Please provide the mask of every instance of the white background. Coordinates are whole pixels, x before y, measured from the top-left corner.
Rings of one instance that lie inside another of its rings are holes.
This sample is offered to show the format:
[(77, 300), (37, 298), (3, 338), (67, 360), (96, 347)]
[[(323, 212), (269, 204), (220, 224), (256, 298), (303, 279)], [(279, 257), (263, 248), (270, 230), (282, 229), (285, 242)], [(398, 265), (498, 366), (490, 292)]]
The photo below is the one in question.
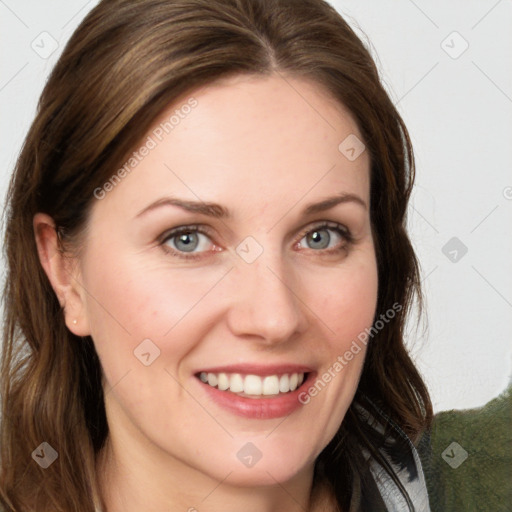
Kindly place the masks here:
[[(510, 379), (512, 360), (512, 232), (512, 2), (508, 0), (414, 0), (332, 0), (331, 2), (371, 48), (386, 87), (410, 130), (417, 159), (417, 183), (410, 210), (410, 232), (421, 263), (428, 318), (428, 330), (410, 334), (409, 341), (413, 355), (431, 390), (435, 410), (471, 408), (482, 405), (503, 391)], [(0, 0), (0, 141), (0, 192), (3, 199), (10, 174), (35, 111), (37, 100), (47, 76), (72, 32), (97, 1), (69, 0)], [(465, 255), (458, 249), (448, 257), (441, 250), (452, 237), (457, 237), (468, 249)], [(42, 58), (31, 46), (50, 49), (51, 40), (43, 32), (50, 34), (60, 46), (47, 58)]]

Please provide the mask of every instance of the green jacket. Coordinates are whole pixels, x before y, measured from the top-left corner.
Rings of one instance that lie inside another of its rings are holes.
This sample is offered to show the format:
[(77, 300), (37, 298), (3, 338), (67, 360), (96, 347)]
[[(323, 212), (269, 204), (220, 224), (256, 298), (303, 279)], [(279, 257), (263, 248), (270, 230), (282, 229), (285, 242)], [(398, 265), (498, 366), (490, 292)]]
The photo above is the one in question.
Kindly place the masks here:
[(418, 448), (427, 485), (430, 505), (432, 512), (499, 512), (512, 511), (512, 385), (505, 392), (481, 408), (468, 410), (456, 410), (440, 412), (435, 416), (432, 430), (424, 436)]

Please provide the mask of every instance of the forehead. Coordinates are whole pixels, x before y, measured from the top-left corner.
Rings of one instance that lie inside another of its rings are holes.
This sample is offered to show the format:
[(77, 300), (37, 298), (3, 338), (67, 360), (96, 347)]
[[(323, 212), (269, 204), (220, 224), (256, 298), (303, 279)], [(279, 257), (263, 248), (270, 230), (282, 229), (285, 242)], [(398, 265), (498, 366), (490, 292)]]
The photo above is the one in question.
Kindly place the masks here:
[(304, 198), (305, 202), (338, 192), (357, 193), (367, 201), (369, 194), (369, 158), (365, 151), (355, 160), (347, 158), (342, 142), (352, 138), (363, 139), (351, 113), (316, 83), (306, 80), (275, 75), (268, 77), (241, 76), (230, 78), (192, 91), (176, 100), (163, 111), (126, 160), (123, 180), (112, 188), (100, 208), (117, 207), (133, 210), (168, 194), (195, 200), (213, 201), (229, 205), (232, 211), (261, 212), (270, 204), (282, 209)]

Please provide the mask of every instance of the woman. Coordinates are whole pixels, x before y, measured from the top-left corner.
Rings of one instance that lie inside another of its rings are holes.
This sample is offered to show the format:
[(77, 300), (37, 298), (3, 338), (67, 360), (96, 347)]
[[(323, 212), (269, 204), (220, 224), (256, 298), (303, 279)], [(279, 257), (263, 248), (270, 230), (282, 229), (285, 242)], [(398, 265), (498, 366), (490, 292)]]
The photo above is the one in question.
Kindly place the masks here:
[(8, 265), (5, 293), (5, 326), (2, 362), (2, 456), (1, 501), (5, 510), (108, 511), (155, 510), (291, 510), (429, 510), (422, 472), (414, 445), (432, 421), (429, 395), (403, 344), (403, 327), (414, 296), (421, 299), (417, 262), (404, 226), (414, 174), (413, 154), (405, 125), (381, 85), (370, 54), (336, 11), (322, 0), (119, 0), (99, 3), (75, 31), (43, 91), (36, 116), (16, 166), (9, 192), (5, 243)]

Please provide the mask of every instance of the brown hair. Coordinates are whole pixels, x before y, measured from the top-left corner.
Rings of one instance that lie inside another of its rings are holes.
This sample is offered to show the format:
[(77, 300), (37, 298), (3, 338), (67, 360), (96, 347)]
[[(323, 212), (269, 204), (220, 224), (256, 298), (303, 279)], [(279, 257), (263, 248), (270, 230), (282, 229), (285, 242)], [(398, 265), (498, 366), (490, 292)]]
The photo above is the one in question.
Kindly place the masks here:
[[(358, 403), (384, 412), (390, 425), (402, 429), (414, 442), (431, 421), (432, 410), (428, 392), (404, 346), (404, 323), (415, 297), (421, 302), (418, 264), (405, 229), (406, 210), (414, 178), (414, 158), (406, 127), (379, 81), (378, 71), (368, 51), (335, 9), (322, 0), (103, 0), (90, 12), (69, 40), (41, 95), (36, 116), (17, 161), (7, 197), (5, 247), (8, 266), (4, 294), (4, 324), (1, 387), (2, 392), (0, 503), (8, 510), (92, 511), (101, 504), (95, 473), (95, 459), (108, 434), (103, 398), (100, 364), (90, 337), (78, 338), (66, 328), (61, 306), (39, 261), (32, 224), (36, 211), (50, 214), (66, 240), (84, 231), (96, 189), (106, 182), (165, 107), (187, 91), (236, 74), (296, 76), (319, 83), (353, 113), (371, 158), (371, 219), (377, 257), (379, 285), (376, 319), (394, 304), (403, 306), (370, 341), (357, 395), (335, 437), (318, 458), (315, 478), (328, 480), (343, 511), (353, 504), (357, 488), (365, 494), (367, 462), (361, 454), (361, 446), (380, 461), (379, 442), (357, 410)], [(60, 457), (44, 471), (29, 456), (44, 440), (57, 450)]]

